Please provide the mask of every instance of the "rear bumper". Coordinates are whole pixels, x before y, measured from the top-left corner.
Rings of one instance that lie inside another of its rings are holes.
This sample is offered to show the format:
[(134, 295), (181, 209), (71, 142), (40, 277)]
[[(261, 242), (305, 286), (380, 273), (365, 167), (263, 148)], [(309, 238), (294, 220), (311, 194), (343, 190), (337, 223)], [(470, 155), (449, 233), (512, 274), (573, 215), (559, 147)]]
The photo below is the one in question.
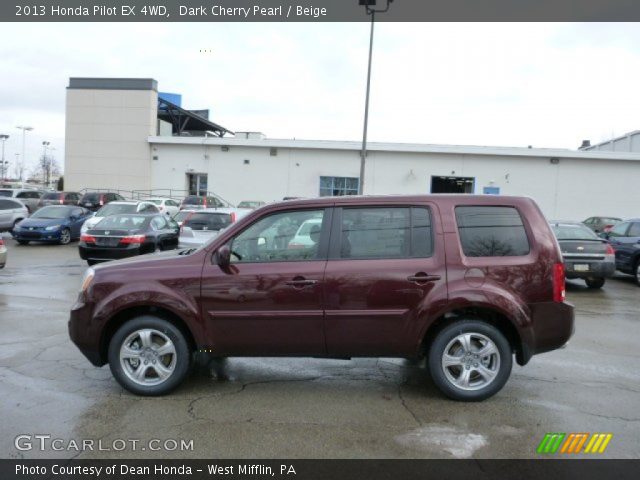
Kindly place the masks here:
[(566, 344), (573, 334), (575, 329), (574, 306), (567, 302), (544, 302), (540, 303), (530, 304), (532, 328), (531, 342), (523, 346), (518, 363), (525, 364), (530, 360), (531, 356), (560, 348)]
[(83, 260), (102, 261), (116, 260), (136, 256), (141, 254), (141, 248), (136, 244), (130, 245), (125, 248), (113, 248), (89, 247), (81, 244), (79, 247), (79, 255)]
[[(591, 260), (582, 260), (570, 259), (572, 260), (564, 260), (566, 276), (568, 279), (581, 278), (608, 278), (613, 276), (616, 269), (615, 261)], [(579, 271), (580, 267), (585, 265), (589, 266), (587, 271)]]

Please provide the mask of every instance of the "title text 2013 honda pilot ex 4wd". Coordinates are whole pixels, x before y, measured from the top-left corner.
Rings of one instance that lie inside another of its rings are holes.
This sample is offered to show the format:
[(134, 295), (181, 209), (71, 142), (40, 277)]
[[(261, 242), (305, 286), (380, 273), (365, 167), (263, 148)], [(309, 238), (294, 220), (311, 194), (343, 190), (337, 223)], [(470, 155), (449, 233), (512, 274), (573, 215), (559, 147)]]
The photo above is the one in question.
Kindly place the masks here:
[[(458, 400), (482, 400), (501, 390), (510, 375), (513, 355), (522, 366), (535, 354), (562, 347), (574, 332), (573, 307), (564, 301), (564, 272), (560, 250), (551, 229), (534, 201), (528, 198), (461, 195), (340, 197), (292, 201), (269, 205), (254, 211), (199, 248), (119, 261), (88, 269), (69, 322), (70, 337), (90, 361), (98, 367), (108, 362), (115, 378), (125, 389), (144, 396), (168, 393), (184, 380), (196, 351), (212, 351), (214, 356), (407, 357), (426, 356), (432, 379), (445, 395)], [(309, 227), (303, 242), (298, 239), (302, 224)]]

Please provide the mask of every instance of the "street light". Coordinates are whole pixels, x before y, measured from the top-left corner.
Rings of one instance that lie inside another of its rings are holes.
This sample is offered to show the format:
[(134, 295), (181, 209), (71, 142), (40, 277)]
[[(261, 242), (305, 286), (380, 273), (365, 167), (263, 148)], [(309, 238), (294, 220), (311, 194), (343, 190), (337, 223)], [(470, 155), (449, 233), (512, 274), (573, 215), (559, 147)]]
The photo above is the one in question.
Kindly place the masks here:
[(22, 134), (22, 164), (20, 164), (20, 181), (22, 182), (22, 186), (24, 187), (23, 176), (24, 165), (25, 159), (25, 142), (26, 132), (28, 131), (32, 131), (34, 128), (30, 126), (16, 126), (17, 129), (21, 129), (23, 133)]
[(4, 181), (5, 177), (5, 169), (9, 162), (5, 160), (5, 143), (6, 141), (9, 137), (9, 135), (4, 134), (0, 134), (0, 139), (2, 142), (2, 156), (0, 162), (0, 171), (2, 172), (0, 176), (0, 180)]
[(359, 5), (364, 6), (367, 14), (371, 16), (371, 24), (369, 49), (368, 66), (364, 117), (363, 138), (361, 152), (360, 172), (359, 191), (360, 196), (364, 193), (366, 158), (368, 119), (371, 73), (372, 57), (372, 53), (374, 33), (375, 13), (383, 13), (388, 11), (393, 0), (382, 0), (386, 2), (386, 7), (381, 9), (376, 9), (376, 0), (359, 0)]
[(45, 141), (42, 142), (43, 148), (43, 161), (41, 166), (43, 167), (43, 183), (47, 184), (48, 182), (48, 165), (46, 153), (47, 149), (51, 142)]

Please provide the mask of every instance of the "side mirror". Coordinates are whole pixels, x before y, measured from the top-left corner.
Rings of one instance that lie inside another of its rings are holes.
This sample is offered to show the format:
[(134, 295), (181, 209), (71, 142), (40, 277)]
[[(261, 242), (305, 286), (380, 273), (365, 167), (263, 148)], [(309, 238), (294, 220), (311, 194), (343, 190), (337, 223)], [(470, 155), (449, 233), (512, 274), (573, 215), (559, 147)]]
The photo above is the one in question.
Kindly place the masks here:
[(231, 259), (231, 250), (228, 245), (224, 245), (219, 248), (215, 254), (215, 259), (214, 257), (215, 262), (222, 270), (226, 270), (229, 268)]
[(69, 220), (72, 222), (74, 222), (78, 220), (78, 217), (74, 215), (73, 215), (69, 217)]

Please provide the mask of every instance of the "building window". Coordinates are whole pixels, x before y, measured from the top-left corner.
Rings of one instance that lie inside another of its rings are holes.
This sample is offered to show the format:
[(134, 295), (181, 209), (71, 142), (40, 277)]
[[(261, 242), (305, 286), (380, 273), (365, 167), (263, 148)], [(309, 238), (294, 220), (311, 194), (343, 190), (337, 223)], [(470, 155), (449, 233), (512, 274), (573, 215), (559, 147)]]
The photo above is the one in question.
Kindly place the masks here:
[(320, 196), (334, 196), (357, 195), (359, 187), (359, 179), (355, 177), (336, 177), (320, 176)]

